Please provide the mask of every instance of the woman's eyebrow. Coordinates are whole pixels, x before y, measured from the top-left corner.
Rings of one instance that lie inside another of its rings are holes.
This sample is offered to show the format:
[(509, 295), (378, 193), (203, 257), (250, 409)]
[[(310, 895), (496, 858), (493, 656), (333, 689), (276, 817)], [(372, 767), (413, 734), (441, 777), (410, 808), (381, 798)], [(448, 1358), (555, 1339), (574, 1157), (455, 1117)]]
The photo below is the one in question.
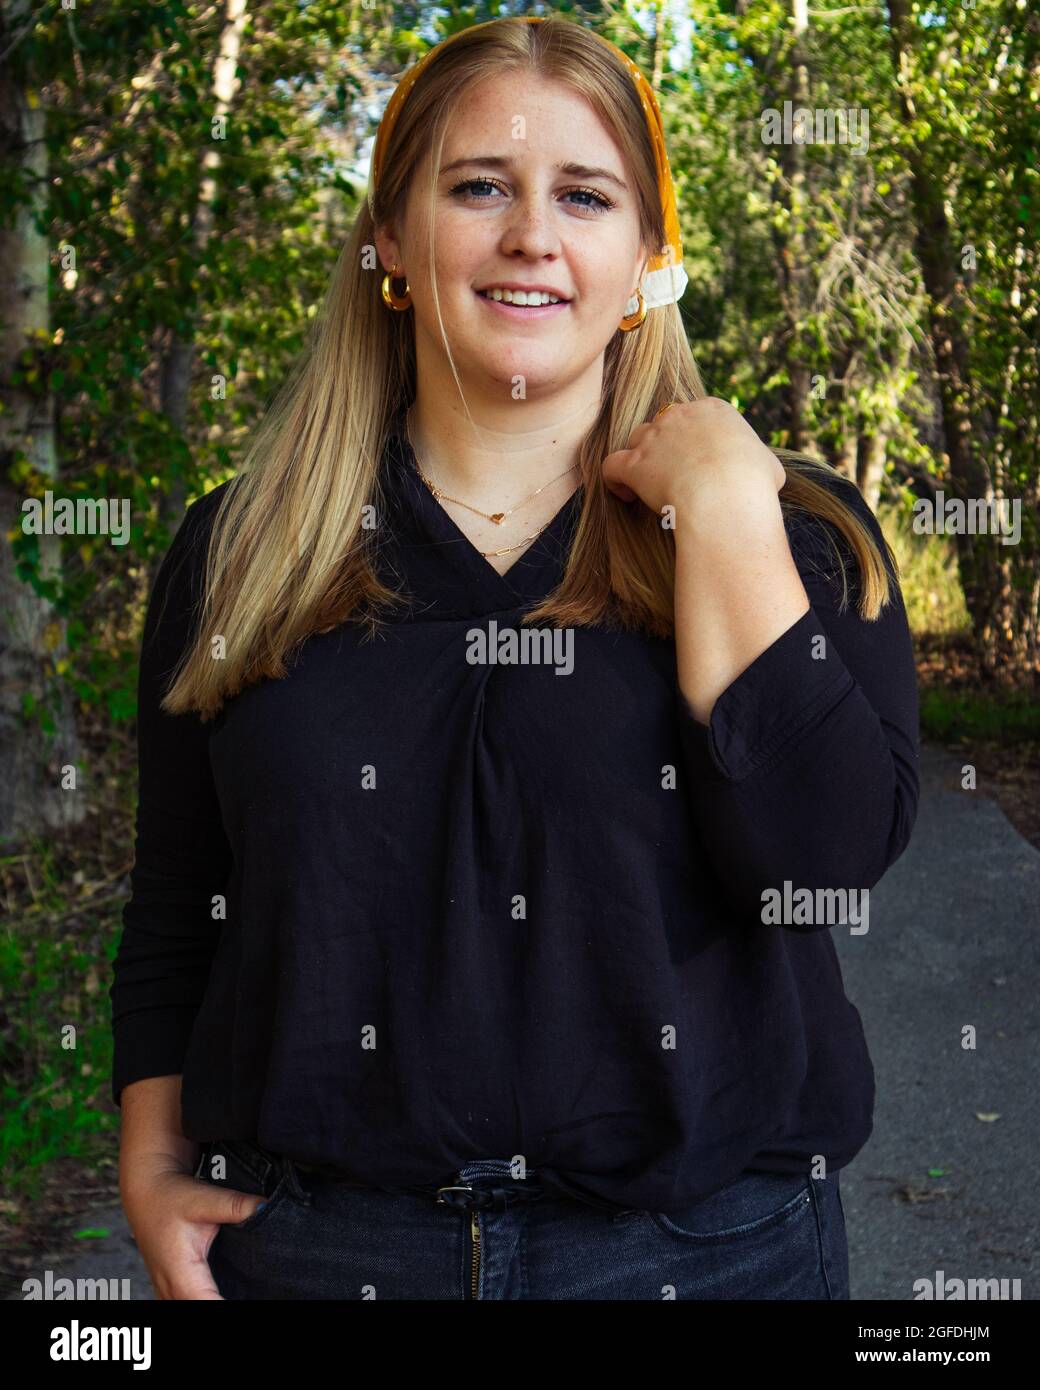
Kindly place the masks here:
[[(623, 191), (628, 192), (627, 185), (609, 170), (568, 161), (559, 163), (554, 166), (555, 170), (573, 177), (587, 179), (604, 179), (613, 183)], [(443, 166), (439, 173), (443, 175), (463, 167), (476, 164), (509, 170), (514, 161), (505, 156), (486, 155), (459, 158)]]

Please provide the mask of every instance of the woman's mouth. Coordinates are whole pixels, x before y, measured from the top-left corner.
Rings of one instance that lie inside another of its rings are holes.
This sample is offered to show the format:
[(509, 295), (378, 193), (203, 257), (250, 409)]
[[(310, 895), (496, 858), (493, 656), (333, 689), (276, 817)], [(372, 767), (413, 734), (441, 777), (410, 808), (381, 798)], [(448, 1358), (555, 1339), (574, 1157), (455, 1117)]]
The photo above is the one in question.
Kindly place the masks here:
[[(557, 302), (545, 301), (543, 295), (534, 296), (539, 302), (524, 304), (515, 303), (506, 298), (493, 298), (491, 290), (474, 291), (491, 311), (502, 314), (515, 320), (524, 319), (532, 320), (554, 316), (569, 308), (569, 301), (562, 300)], [(514, 292), (503, 292), (503, 294), (511, 294)]]

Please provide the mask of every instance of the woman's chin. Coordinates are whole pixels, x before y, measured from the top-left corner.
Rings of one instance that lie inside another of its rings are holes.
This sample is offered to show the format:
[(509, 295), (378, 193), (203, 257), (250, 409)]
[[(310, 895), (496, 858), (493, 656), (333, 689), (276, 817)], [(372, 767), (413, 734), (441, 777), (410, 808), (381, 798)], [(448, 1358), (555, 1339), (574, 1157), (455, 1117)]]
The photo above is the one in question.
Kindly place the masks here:
[(517, 345), (497, 353), (492, 345), (485, 342), (469, 356), (483, 376), (501, 383), (517, 395), (518, 399), (538, 388), (544, 388), (573, 376), (574, 357), (559, 353), (555, 349), (551, 352), (532, 352), (529, 345)]

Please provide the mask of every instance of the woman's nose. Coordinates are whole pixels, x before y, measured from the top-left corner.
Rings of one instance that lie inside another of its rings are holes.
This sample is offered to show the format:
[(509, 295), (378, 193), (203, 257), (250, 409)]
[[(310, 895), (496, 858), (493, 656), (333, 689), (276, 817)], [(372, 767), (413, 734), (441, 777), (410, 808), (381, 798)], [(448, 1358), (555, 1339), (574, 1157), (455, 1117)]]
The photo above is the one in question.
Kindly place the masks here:
[(529, 254), (543, 255), (559, 248), (559, 238), (552, 224), (552, 207), (549, 199), (540, 195), (533, 195), (526, 198), (518, 199), (509, 212), (507, 226), (503, 234), (503, 249), (520, 249)]

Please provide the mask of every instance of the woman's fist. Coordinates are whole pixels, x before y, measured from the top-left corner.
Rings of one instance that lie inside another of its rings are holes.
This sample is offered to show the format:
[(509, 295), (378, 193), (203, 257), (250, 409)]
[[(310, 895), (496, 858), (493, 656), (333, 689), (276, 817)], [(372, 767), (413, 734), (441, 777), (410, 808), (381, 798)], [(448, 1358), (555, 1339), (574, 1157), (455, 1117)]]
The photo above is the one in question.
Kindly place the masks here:
[(678, 511), (719, 503), (739, 514), (743, 505), (776, 496), (786, 481), (785, 469), (777, 457), (733, 406), (718, 398), (710, 397), (697, 401), (676, 403), (650, 422), (639, 425), (632, 431), (628, 448), (613, 453), (603, 460), (602, 471), (607, 488), (626, 503), (637, 497), (659, 516), (668, 505)]

